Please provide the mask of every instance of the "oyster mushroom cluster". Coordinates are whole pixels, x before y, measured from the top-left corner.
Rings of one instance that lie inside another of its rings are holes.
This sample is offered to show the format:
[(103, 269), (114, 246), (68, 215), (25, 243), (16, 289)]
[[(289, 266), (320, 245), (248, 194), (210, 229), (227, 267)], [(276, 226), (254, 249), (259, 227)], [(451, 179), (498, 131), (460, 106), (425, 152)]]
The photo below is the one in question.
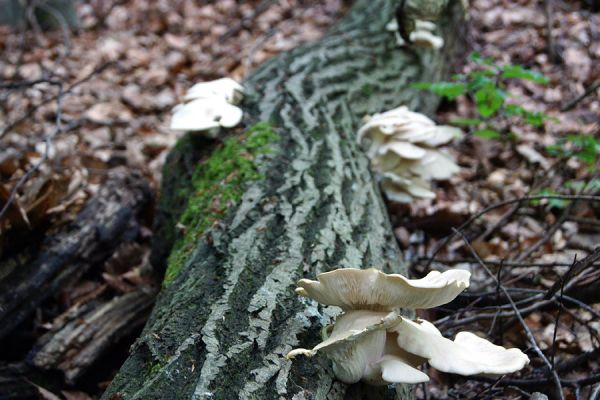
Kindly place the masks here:
[[(444, 44), (443, 38), (435, 34), (436, 29), (436, 25), (434, 22), (417, 19), (415, 21), (415, 28), (409, 35), (409, 39), (412, 44), (417, 47), (431, 48), (436, 50), (442, 48)], [(395, 18), (386, 25), (386, 31), (395, 32), (396, 39), (398, 46), (406, 46), (407, 44), (400, 34), (397, 20)]]
[(460, 129), (448, 126), (437, 125), (425, 115), (408, 110), (404, 105), (380, 114), (376, 114), (369, 118), (357, 133), (357, 141), (366, 147), (366, 153), (370, 160), (372, 169), (380, 176), (382, 189), (390, 200), (401, 203), (410, 203), (414, 197), (421, 198), (435, 198), (435, 193), (430, 190), (430, 180), (446, 180), (459, 171), (459, 167), (451, 157), (437, 147), (462, 136)]
[(342, 307), (343, 313), (335, 320), (330, 336), (312, 349), (295, 349), (288, 353), (288, 359), (302, 354), (310, 357), (321, 351), (332, 361), (333, 371), (337, 379), (348, 384), (356, 383), (361, 380), (372, 385), (427, 382), (430, 378), (416, 367), (426, 362), (439, 371), (464, 375), (488, 374), (499, 375), (518, 371), (530, 362), (528, 357), (518, 349), (498, 346), (472, 333), (460, 332), (453, 341), (444, 337), (434, 325), (422, 319), (412, 320), (400, 315), (396, 310), (400, 308), (431, 308), (450, 302), (469, 285), (470, 272), (462, 270), (450, 270), (443, 273), (432, 271), (425, 278), (412, 280), (398, 274), (386, 274), (374, 268), (364, 270), (347, 268), (336, 270), (318, 275), (316, 281), (303, 279), (298, 282), (297, 293), (326, 305)]
[(170, 128), (179, 131), (206, 131), (210, 137), (214, 137), (214, 128), (222, 127), (231, 128), (239, 124), (243, 116), (243, 111), (237, 106), (243, 97), (244, 89), (239, 83), (229, 78), (223, 78), (213, 81), (197, 83), (189, 89), (184, 99), (185, 103), (177, 105), (173, 111)]

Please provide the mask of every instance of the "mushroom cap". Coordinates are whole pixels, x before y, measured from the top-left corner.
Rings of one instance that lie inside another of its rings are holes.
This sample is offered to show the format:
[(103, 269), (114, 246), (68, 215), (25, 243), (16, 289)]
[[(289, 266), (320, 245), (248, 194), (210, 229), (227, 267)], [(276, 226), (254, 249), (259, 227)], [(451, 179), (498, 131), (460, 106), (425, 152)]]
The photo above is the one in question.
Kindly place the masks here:
[(319, 274), (316, 281), (305, 279), (300, 280), (296, 292), (300, 295), (311, 298), (323, 304), (338, 306), (345, 310), (392, 310), (396, 308), (431, 308), (450, 302), (469, 285), (470, 272), (463, 270), (450, 270), (443, 273), (432, 271), (425, 278), (412, 280), (398, 274), (386, 274), (374, 268), (364, 270), (349, 268), (342, 268), (328, 272)]
[(379, 148), (378, 153), (383, 155), (392, 152), (401, 157), (406, 159), (413, 160), (420, 159), (425, 156), (426, 150), (421, 147), (415, 145), (408, 142), (402, 141), (391, 141), (384, 144)]
[(399, 348), (395, 340), (396, 333), (386, 333), (401, 321), (401, 316), (394, 312), (389, 313), (360, 310), (346, 312), (337, 318), (331, 336), (310, 350), (304, 349), (295, 349), (288, 353), (288, 358), (292, 358), (298, 355), (314, 356), (320, 350), (332, 361), (332, 367), (335, 377), (345, 383), (351, 384), (362, 380), (371, 385), (385, 385), (395, 383), (416, 383), (428, 381), (428, 376), (414, 367), (425, 362), (423, 358), (408, 353)]
[[(445, 180), (449, 178), (460, 170), (458, 166), (451, 157), (441, 151), (437, 150), (427, 149), (425, 154), (421, 159), (416, 162), (410, 163), (407, 167), (411, 172), (418, 176), (423, 180)], [(403, 166), (400, 165), (398, 168)]]
[(432, 32), (436, 30), (436, 24), (433, 22), (424, 20), (416, 19), (415, 22), (415, 30), (424, 30)]
[(368, 367), (362, 380), (371, 385), (378, 386), (399, 383), (414, 384), (429, 381), (429, 377), (424, 373), (405, 362), (404, 359), (391, 355), (383, 355), (381, 359)]
[(205, 82), (201, 82), (194, 85), (189, 89), (185, 97), (186, 101), (202, 98), (211, 99), (222, 99), (232, 104), (237, 104), (241, 99), (245, 89), (236, 81), (230, 78), (222, 78), (216, 80)]
[(440, 37), (435, 35), (431, 32), (427, 30), (416, 30), (411, 32), (409, 36), (411, 42), (420, 47), (424, 47), (436, 49), (440, 49), (444, 44), (444, 40)]
[(292, 358), (298, 355), (314, 356), (318, 351), (323, 351), (332, 362), (333, 372), (340, 381), (350, 384), (355, 383), (362, 379), (367, 367), (381, 358), (385, 346), (386, 336), (386, 330), (398, 323), (400, 317), (397, 313), (378, 312), (359, 310), (343, 314), (337, 318), (331, 336), (310, 350), (304, 349), (295, 349), (288, 353), (287, 358)]
[(178, 105), (174, 110), (171, 121), (171, 129), (182, 131), (201, 131), (221, 126), (226, 127), (232, 127), (236, 125), (241, 121), (243, 114), (241, 109), (229, 103), (223, 99), (198, 98), (185, 104)]
[(382, 184), (382, 189), (391, 200), (390, 194), (397, 193), (405, 193), (409, 195), (412, 201), (412, 197), (427, 198), (435, 198), (435, 193), (429, 190), (429, 186), (422, 178), (415, 176), (411, 176), (407, 177), (390, 172), (387, 172), (382, 175), (383, 179)]
[(404, 317), (392, 330), (398, 333), (397, 340), (398, 346), (406, 351), (427, 359), (431, 366), (443, 372), (465, 375), (488, 374), (504, 374), (518, 371), (528, 364), (529, 358), (520, 350), (516, 348), (507, 349), (496, 345), (470, 332), (461, 332), (457, 334), (454, 342), (442, 336), (439, 330), (432, 324), (424, 320), (412, 321)]
[(422, 126), (435, 126), (435, 123), (425, 115), (411, 111), (405, 106), (401, 106), (382, 113), (376, 114), (369, 118), (367, 122), (361, 127), (357, 133), (357, 140), (360, 144), (364, 138), (379, 134), (389, 136), (406, 130), (410, 130), (411, 125), (415, 127)]
[(368, 384), (377, 386), (395, 383), (406, 383), (411, 384), (429, 381), (428, 376), (415, 367), (425, 363), (427, 360), (407, 352), (398, 347), (396, 338), (397, 334), (394, 332), (388, 332), (382, 357), (376, 362), (369, 365), (366, 370), (362, 380)]

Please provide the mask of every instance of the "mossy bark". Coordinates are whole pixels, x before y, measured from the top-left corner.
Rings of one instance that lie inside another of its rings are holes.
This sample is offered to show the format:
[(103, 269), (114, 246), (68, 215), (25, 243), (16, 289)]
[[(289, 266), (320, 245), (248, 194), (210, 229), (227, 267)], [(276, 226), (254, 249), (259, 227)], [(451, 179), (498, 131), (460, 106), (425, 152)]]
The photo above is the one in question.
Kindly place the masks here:
[[(247, 182), (242, 198), (229, 209), (227, 214), (193, 245), (193, 250), (183, 261), (176, 277), (164, 287), (143, 334), (132, 348), (131, 355), (102, 399), (323, 399), (412, 398), (410, 387), (374, 388), (357, 385), (348, 386), (335, 380), (326, 358), (286, 360), (285, 356), (293, 347), (311, 347), (320, 341), (320, 328), (331, 321), (334, 310), (297, 297), (293, 292), (296, 280), (339, 267), (378, 267), (389, 272), (406, 273), (376, 184), (368, 169), (368, 162), (354, 139), (363, 115), (378, 112), (403, 104), (429, 114), (437, 107), (437, 98), (410, 89), (411, 82), (434, 81), (446, 77), (462, 48), (463, 37), (457, 31), (463, 22), (460, 1), (450, 1), (439, 21), (446, 43), (441, 51), (406, 49), (397, 47), (393, 33), (385, 31), (385, 24), (395, 16), (395, 3), (390, 0), (359, 0), (347, 17), (321, 41), (284, 54), (263, 65), (243, 83), (248, 92), (244, 105), (246, 127), (264, 120), (281, 138), (271, 145), (275, 151), (255, 159), (261, 178)], [(197, 219), (204, 219), (206, 212), (199, 211)]]

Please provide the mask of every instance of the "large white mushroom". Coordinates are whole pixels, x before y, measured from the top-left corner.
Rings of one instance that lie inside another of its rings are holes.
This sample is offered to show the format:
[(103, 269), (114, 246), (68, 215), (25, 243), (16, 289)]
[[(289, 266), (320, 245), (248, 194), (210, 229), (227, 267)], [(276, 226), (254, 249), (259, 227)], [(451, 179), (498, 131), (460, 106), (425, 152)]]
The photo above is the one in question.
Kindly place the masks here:
[(403, 203), (409, 203), (414, 197), (425, 198), (434, 198), (435, 194), (431, 191), (429, 181), (434, 180), (447, 180), (460, 169), (451, 157), (436, 147), (447, 143), (453, 139), (461, 137), (461, 132), (458, 128), (437, 125), (425, 115), (411, 111), (403, 106), (371, 117), (359, 130), (357, 134), (357, 140), (365, 146), (367, 155), (371, 160), (372, 169), (376, 172), (381, 180), (383, 190), (390, 200)]
[(441, 273), (434, 271), (421, 279), (411, 280), (397, 274), (389, 275), (375, 269), (360, 270), (347, 268), (317, 275), (318, 281), (303, 279), (298, 282), (297, 293), (322, 303), (341, 307), (345, 312), (336, 319), (331, 336), (312, 349), (294, 349), (288, 355), (289, 359), (301, 354), (311, 357), (321, 350), (332, 362), (334, 375), (344, 383), (354, 383), (360, 380), (373, 385), (383, 385), (393, 383), (415, 383), (428, 381), (427, 375), (415, 368), (426, 362), (440, 371), (465, 375), (488, 374), (497, 375), (518, 371), (530, 362), (528, 357), (517, 348), (506, 349), (468, 332), (459, 332), (454, 341), (444, 338), (434, 325), (426, 321), (418, 319), (414, 321), (398, 314), (394, 309), (399, 307), (414, 308), (429, 308), (450, 302), (469, 285), (469, 272), (461, 270), (452, 270)]
[[(335, 375), (340, 381), (350, 384), (363, 380), (374, 385), (383, 385), (391, 383), (415, 383), (429, 381), (428, 376), (409, 364), (416, 361), (414, 356), (405, 354), (391, 341), (386, 341), (387, 331), (398, 323), (401, 317), (395, 313), (363, 311), (359, 310), (346, 313), (338, 317), (330, 336), (311, 350), (305, 349), (296, 349), (289, 352), (287, 358), (293, 358), (300, 354), (311, 357), (319, 351), (324, 352), (332, 362), (332, 368)], [(417, 357), (417, 366), (423, 359)]]
[(496, 345), (470, 332), (459, 332), (453, 341), (444, 337), (434, 325), (425, 320), (412, 321), (403, 317), (400, 322), (393, 329), (397, 334), (397, 344), (406, 351), (424, 358), (428, 361), (431, 366), (442, 372), (453, 373), (467, 376), (481, 374), (499, 375), (518, 371), (528, 364), (529, 358), (520, 350), (516, 348), (507, 349)]
[(170, 129), (181, 131), (202, 131), (207, 132), (208, 136), (214, 136), (213, 128), (223, 127), (230, 128), (239, 124), (243, 116), (242, 110), (236, 106), (243, 97), (243, 87), (235, 81), (229, 78), (224, 78), (213, 81), (197, 83), (187, 92), (185, 98), (186, 102), (175, 107), (173, 111)]
[(345, 311), (352, 310), (377, 310), (390, 311), (397, 308), (432, 308), (449, 302), (469, 286), (470, 271), (462, 270), (450, 270), (443, 273), (432, 271), (425, 277), (421, 279), (409, 279), (399, 274), (386, 274), (374, 268), (366, 269), (343, 268), (317, 275), (317, 281), (301, 279), (296, 290), (299, 295), (311, 298), (322, 304), (338, 306)]

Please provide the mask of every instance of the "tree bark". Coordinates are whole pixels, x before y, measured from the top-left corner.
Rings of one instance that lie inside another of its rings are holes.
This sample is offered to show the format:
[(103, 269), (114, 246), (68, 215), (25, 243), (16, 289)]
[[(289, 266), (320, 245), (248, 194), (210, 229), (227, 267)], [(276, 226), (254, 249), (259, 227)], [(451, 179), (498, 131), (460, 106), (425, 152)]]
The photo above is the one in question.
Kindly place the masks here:
[[(448, 75), (463, 46), (464, 39), (460, 33), (463, 11), (459, 1), (449, 1), (439, 21), (446, 45), (439, 51), (398, 48), (393, 34), (384, 27), (395, 15), (395, 3), (389, 0), (359, 0), (347, 17), (322, 40), (281, 55), (263, 65), (243, 83), (248, 92), (243, 106), (246, 126), (266, 120), (281, 137), (275, 145), (275, 153), (261, 160), (259, 167), (265, 178), (249, 183), (240, 201), (217, 226), (197, 242), (176, 278), (163, 289), (147, 325), (103, 399), (349, 399), (412, 398), (410, 386), (381, 388), (343, 384), (335, 380), (326, 358), (286, 360), (285, 356), (293, 347), (312, 347), (320, 341), (320, 328), (331, 321), (335, 310), (298, 298), (293, 291), (296, 280), (340, 267), (376, 267), (389, 272), (406, 273), (376, 183), (369, 171), (368, 162), (356, 143), (355, 134), (363, 116), (405, 104), (414, 110), (432, 113), (438, 105), (436, 97), (410, 89), (411, 82), (440, 80)], [(163, 204), (168, 204), (169, 196), (178, 196), (163, 192)], [(164, 183), (176, 178), (167, 174)]]

